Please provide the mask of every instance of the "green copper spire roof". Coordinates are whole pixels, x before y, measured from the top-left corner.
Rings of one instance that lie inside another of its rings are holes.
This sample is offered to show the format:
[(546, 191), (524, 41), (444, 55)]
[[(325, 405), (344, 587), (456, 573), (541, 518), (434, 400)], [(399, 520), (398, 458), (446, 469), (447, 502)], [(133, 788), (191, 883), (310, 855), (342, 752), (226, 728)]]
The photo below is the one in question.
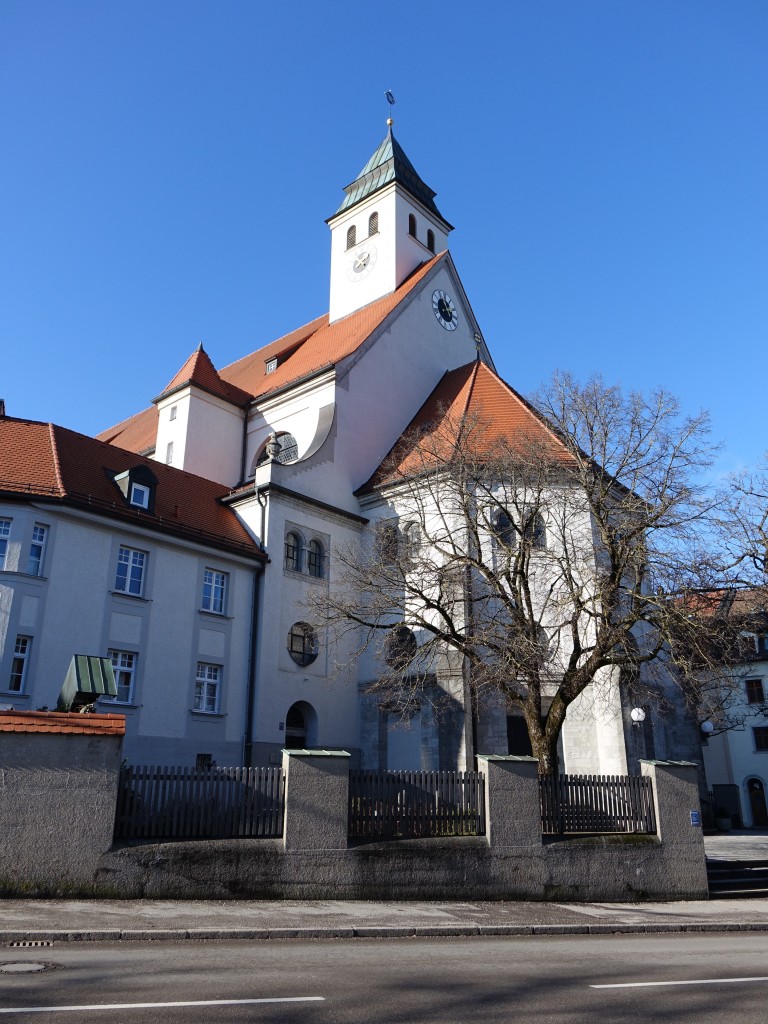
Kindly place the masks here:
[(418, 174), (399, 143), (395, 139), (390, 125), (387, 135), (363, 168), (356, 179), (344, 189), (346, 197), (334, 216), (350, 208), (392, 182), (398, 182), (428, 210), (443, 222), (450, 231), (453, 227), (442, 217), (434, 202), (435, 192), (427, 186)]

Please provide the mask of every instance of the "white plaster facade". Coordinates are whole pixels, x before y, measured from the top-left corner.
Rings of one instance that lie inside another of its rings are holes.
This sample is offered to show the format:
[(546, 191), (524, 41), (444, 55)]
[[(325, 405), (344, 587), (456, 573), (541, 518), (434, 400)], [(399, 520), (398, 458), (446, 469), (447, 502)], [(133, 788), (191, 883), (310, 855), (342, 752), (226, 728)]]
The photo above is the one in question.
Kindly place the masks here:
[[(708, 786), (714, 788), (715, 804), (721, 803), (724, 811), (731, 812), (731, 800), (718, 800), (718, 787), (734, 787), (738, 797), (739, 823), (745, 827), (768, 827), (768, 708), (768, 635), (754, 634), (756, 656), (743, 665), (734, 666), (732, 680), (733, 692), (739, 697), (730, 707), (729, 716), (733, 723), (732, 728), (705, 739), (702, 749)], [(716, 806), (713, 810), (716, 817), (727, 817), (719, 813)]]
[[(109, 656), (112, 650), (130, 655), (134, 668), (130, 692), (123, 691), (118, 700), (99, 698), (99, 711), (126, 714), (125, 757), (134, 763), (194, 764), (201, 754), (222, 765), (242, 762), (250, 668), (251, 603), (260, 566), (238, 555), (74, 508), (37, 501), (21, 502), (0, 501), (0, 519), (10, 522), (10, 542), (0, 575), (0, 704), (19, 710), (54, 709), (73, 654)], [(133, 596), (115, 589), (120, 547), (144, 553), (141, 594)], [(214, 711), (196, 709), (195, 688), (198, 662), (218, 667), (219, 687)], [(203, 578), (207, 568), (222, 573), (226, 581), (226, 606), (221, 614), (202, 610)], [(47, 530), (40, 574), (29, 574), (27, 559), (35, 524)], [(23, 638), (23, 658), (19, 661), (19, 638)]]

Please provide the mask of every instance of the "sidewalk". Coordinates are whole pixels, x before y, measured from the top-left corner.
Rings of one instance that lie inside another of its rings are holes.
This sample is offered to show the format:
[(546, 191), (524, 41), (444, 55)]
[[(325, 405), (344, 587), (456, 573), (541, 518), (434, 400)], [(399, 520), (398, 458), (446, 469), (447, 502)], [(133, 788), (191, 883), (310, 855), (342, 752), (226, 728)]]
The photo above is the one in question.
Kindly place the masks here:
[(626, 904), (574, 904), (499, 902), (404, 903), (341, 901), (231, 901), (9, 900), (0, 902), (0, 941), (4, 943), (59, 941), (114, 941), (214, 939), (268, 939), (559, 934), (588, 934), (687, 931), (768, 931), (768, 899)]
[[(0, 942), (97, 941), (198, 940), (513, 935), (747, 931), (768, 931), (768, 899), (631, 903), (432, 902), (278, 901), (44, 900), (0, 900)], [(705, 837), (707, 856), (713, 859), (768, 859), (768, 832), (747, 831)]]

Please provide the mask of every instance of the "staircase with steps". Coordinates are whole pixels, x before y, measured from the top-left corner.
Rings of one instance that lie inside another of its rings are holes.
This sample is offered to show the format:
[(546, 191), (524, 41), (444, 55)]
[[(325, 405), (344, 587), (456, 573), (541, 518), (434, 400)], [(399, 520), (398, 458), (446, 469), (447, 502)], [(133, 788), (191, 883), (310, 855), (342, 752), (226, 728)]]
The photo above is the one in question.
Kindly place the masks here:
[(724, 860), (707, 858), (707, 870), (710, 899), (768, 898), (768, 859), (760, 860)]

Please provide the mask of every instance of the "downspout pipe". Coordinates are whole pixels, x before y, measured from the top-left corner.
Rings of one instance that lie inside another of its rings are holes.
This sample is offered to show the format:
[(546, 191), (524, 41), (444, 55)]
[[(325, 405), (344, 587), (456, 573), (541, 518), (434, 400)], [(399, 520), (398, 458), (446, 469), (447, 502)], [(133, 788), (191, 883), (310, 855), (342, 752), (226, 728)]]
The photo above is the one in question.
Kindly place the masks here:
[[(257, 638), (260, 621), (261, 594), (266, 567), (264, 565), (255, 576), (253, 583), (252, 611), (250, 636), (248, 683), (246, 706), (246, 718), (244, 736), (243, 762), (245, 767), (253, 767), (253, 755), (254, 717), (258, 677), (257, 658)], [(266, 508), (268, 497), (266, 491), (257, 492), (257, 499), (261, 508), (261, 525), (260, 542), (262, 551), (265, 550), (264, 540), (266, 520)]]
[(247, 768), (253, 767), (253, 755), (252, 751), (254, 727), (254, 713), (256, 698), (257, 674), (257, 633), (259, 622), (260, 596), (261, 584), (264, 574), (264, 568), (255, 575), (253, 583), (252, 612), (249, 651), (249, 665), (246, 707), (246, 717), (244, 737), (243, 764)]

